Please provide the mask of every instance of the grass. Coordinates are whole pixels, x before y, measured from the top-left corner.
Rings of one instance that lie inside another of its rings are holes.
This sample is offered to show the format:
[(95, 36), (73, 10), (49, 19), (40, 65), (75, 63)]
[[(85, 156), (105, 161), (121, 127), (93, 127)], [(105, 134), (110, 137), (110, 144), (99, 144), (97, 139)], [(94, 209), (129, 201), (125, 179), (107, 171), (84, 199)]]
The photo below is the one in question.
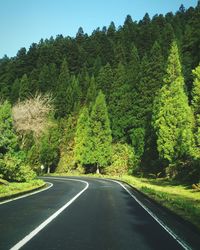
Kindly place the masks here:
[(164, 179), (152, 179), (140, 178), (129, 176), (123, 176), (119, 179), (128, 183), (132, 186), (136, 188), (150, 197), (162, 205), (180, 216), (186, 220), (197, 226), (200, 231), (200, 192), (196, 190), (189, 186), (177, 184), (171, 181)]
[(10, 196), (22, 193), (36, 189), (43, 186), (44, 184), (45, 183), (41, 180), (31, 180), (33, 181), (22, 183), (15, 183), (17, 182), (9, 183), (8, 182), (3, 184), (4, 183), (0, 182), (0, 198), (3, 198), (10, 197)]
[[(200, 230), (200, 191), (197, 189), (193, 189), (192, 186), (181, 185), (167, 179), (162, 178), (154, 179), (141, 178), (127, 175), (121, 176), (93, 175), (83, 175), (86, 176), (105, 178), (111, 178), (120, 180), (125, 182), (142, 192), (163, 206), (167, 208), (193, 224)], [(63, 174), (58, 174), (61, 175)]]

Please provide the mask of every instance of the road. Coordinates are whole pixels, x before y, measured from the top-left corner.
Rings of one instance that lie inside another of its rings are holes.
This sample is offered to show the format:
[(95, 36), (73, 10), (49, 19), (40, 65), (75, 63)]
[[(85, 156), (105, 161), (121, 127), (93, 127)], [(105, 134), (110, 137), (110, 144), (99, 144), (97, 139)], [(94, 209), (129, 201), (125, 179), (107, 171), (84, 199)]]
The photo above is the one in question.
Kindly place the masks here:
[[(153, 207), (154, 205), (143, 197), (137, 197), (139, 194), (126, 185), (111, 181), (112, 180), (85, 178), (57, 178), (44, 179), (54, 184), (53, 187), (40, 193), (0, 205), (0, 249), (4, 250), (9, 249), (13, 249), (44, 250), (48, 249), (87, 250), (127, 250), (134, 249), (138, 250), (157, 249), (161, 250), (170, 249), (189, 249), (184, 241), (173, 239), (176, 237), (165, 224), (160, 223), (160, 219), (156, 216), (147, 208), (147, 204)], [(194, 245), (191, 249), (196, 249), (194, 240)]]

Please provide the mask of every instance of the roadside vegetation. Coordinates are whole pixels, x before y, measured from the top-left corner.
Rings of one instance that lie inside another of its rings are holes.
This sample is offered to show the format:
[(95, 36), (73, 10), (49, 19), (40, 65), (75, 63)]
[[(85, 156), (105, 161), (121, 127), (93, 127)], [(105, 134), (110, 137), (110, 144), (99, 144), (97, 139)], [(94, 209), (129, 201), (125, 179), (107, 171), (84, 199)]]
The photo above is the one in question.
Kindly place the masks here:
[(34, 180), (27, 182), (20, 183), (12, 182), (10, 183), (4, 180), (0, 179), (0, 200), (2, 199), (9, 198), (15, 195), (18, 195), (23, 194), (30, 191), (35, 190), (35, 189), (43, 187), (46, 184), (41, 180)]
[[(121, 176), (137, 188), (181, 214), (187, 217), (196, 224), (200, 224), (198, 219), (199, 199), (198, 189), (200, 181), (200, 58), (199, 50), (200, 37), (200, 0), (197, 5), (186, 10), (183, 5), (175, 14), (157, 15), (151, 18), (146, 13), (142, 21), (134, 22), (129, 14), (122, 25), (117, 29), (112, 21), (109, 26), (102, 29), (98, 28), (89, 36), (80, 27), (75, 38), (59, 36), (41, 41), (37, 44), (32, 44), (28, 51), (24, 48), (20, 49), (15, 57), (11, 58), (5, 57), (0, 60), (0, 177), (15, 186), (12, 182), (18, 182), (22, 187), (26, 183), (30, 183), (38, 175), (42, 173), (53, 173), (78, 174), (99, 173), (111, 176)], [(186, 188), (187, 187), (194, 187), (194, 191)], [(172, 185), (178, 182), (182, 185)], [(141, 179), (133, 176), (141, 176)]]
[(146, 178), (139, 178), (131, 176), (123, 176), (118, 179), (126, 182), (135, 188), (139, 190), (163, 206), (168, 208), (170, 210), (179, 215), (187, 221), (188, 221), (195, 225), (200, 231), (200, 188), (192, 185), (184, 185), (171, 180), (160, 178), (156, 179)]
[[(181, 217), (185, 220), (196, 226), (200, 233), (200, 185), (181, 184), (181, 183), (176, 181), (165, 178), (157, 178), (156, 176), (147, 178), (127, 175), (117, 175), (95, 174), (88, 174), (86, 175), (75, 173), (76, 176), (96, 178), (105, 178), (119, 180), (127, 183), (135, 189), (136, 189), (143, 193), (164, 207), (168, 209)], [(61, 173), (57, 174), (55, 173), (50, 176), (74, 176), (74, 173)]]

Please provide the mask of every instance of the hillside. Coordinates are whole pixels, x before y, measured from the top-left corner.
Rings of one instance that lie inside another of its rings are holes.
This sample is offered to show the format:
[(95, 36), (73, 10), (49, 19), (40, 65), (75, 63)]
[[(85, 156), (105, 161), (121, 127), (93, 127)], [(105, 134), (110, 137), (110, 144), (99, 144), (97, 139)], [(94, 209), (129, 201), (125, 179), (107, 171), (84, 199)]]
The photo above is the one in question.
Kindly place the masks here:
[[(200, 129), (200, 68), (200, 1), (195, 8), (191, 7), (186, 10), (183, 5), (175, 14), (169, 12), (165, 16), (157, 14), (150, 18), (147, 12), (141, 21), (134, 21), (128, 14), (123, 25), (117, 28), (112, 21), (108, 27), (98, 28), (89, 36), (80, 27), (75, 37), (64, 37), (59, 34), (56, 38), (42, 39), (38, 44), (33, 43), (28, 50), (22, 47), (14, 58), (3, 57), (0, 61), (0, 94), (2, 102), (0, 109), (0, 130), (4, 139), (0, 144), (0, 166), (2, 174), (5, 179), (12, 179), (17, 177), (9, 177), (10, 165), (15, 166), (14, 171), (18, 172), (17, 167), (21, 162), (40, 173), (42, 164), (46, 171), (89, 173), (97, 171), (114, 174), (126, 173), (144, 175), (166, 176), (184, 181), (198, 182), (200, 175), (199, 165), (200, 153), (199, 133)], [(19, 131), (16, 126), (17, 122), (13, 113), (13, 108), (21, 102), (24, 106), (27, 100), (39, 94), (50, 96), (51, 107), (48, 114), (44, 116), (47, 124), (41, 134), (36, 135), (31, 128)], [(2, 125), (6, 119), (10, 122), (6, 128)]]

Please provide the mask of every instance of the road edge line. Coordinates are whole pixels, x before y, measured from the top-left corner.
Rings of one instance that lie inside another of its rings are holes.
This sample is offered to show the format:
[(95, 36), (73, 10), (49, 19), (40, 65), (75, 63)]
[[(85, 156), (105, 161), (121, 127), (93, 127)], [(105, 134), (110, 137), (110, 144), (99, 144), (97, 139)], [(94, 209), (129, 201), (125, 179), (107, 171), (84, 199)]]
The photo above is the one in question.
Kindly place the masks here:
[[(64, 180), (78, 181), (86, 184), (86, 187), (83, 189), (77, 194), (69, 201), (58, 210), (54, 213), (47, 219), (43, 222), (31, 232), (16, 244), (11, 248), (9, 249), (12, 250), (17, 250), (21, 248), (22, 247), (36, 235), (52, 221), (60, 214), (69, 206), (84, 192), (88, 189), (89, 185), (89, 183), (85, 181), (79, 180), (70, 179), (66, 179)], [(50, 178), (53, 179), (60, 179), (58, 178)], [(62, 179), (64, 179), (63, 177)]]
[(45, 188), (41, 187), (40, 190), (35, 191), (31, 192), (28, 193), (17, 197), (13, 198), (0, 202), (0, 205), (14, 201), (20, 199), (28, 197), (32, 195), (35, 195), (36, 194), (47, 190), (53, 186), (53, 183), (47, 182), (45, 182), (49, 184), (50, 185)]
[(179, 244), (180, 245), (186, 250), (192, 250), (192, 248), (186, 244), (183, 240), (181, 240), (179, 236), (175, 233), (161, 220), (148, 208), (132, 194), (120, 181), (115, 180), (107, 179), (108, 180), (116, 183), (120, 185), (135, 201), (151, 216), (160, 226), (176, 240)]

